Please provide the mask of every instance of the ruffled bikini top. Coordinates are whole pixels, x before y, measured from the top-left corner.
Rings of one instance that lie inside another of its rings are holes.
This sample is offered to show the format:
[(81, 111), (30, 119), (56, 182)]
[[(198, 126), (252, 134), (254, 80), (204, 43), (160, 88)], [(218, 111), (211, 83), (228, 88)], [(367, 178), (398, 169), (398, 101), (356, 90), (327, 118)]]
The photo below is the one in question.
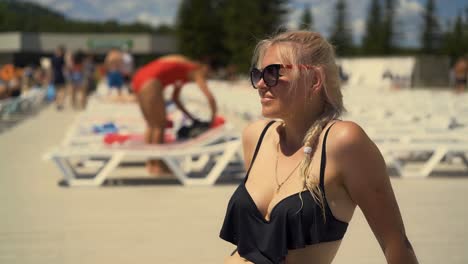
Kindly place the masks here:
[[(324, 219), (321, 207), (317, 204), (308, 190), (288, 196), (275, 205), (270, 214), (270, 220), (266, 220), (258, 209), (254, 201), (246, 189), (245, 184), (260, 147), (265, 133), (275, 121), (271, 121), (264, 129), (258, 141), (250, 167), (247, 172), (245, 179), (234, 192), (229, 202), (223, 225), (220, 232), (221, 238), (236, 245), (240, 256), (256, 264), (274, 264), (283, 262), (289, 250), (296, 249), (319, 243), (340, 240), (344, 237), (348, 224), (335, 218), (326, 200), (324, 198), (325, 215)], [(325, 146), (330, 126), (325, 134), (322, 146), (319, 187), (325, 197), (324, 174), (326, 163)], [(299, 194), (303, 197), (303, 205), (300, 199)]]

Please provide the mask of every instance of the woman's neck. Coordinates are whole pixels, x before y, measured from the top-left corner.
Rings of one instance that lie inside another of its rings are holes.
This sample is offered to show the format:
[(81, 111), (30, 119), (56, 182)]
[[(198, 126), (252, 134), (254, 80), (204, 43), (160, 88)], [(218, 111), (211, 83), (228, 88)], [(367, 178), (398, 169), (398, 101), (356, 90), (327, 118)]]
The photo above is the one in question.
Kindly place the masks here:
[(308, 117), (298, 116), (287, 119), (283, 119), (284, 122), (285, 123), (278, 127), (278, 132), (280, 145), (282, 150), (285, 155), (291, 155), (297, 152), (301, 148), (303, 147), (303, 140), (311, 126), (319, 119), (320, 113), (315, 115), (309, 115)]

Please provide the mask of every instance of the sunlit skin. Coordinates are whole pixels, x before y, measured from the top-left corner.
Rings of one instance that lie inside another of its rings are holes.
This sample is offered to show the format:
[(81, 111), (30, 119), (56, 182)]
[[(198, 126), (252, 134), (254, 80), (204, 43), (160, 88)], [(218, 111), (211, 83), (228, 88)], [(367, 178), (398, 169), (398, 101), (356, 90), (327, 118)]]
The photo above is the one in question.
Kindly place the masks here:
[(455, 84), (456, 92), (462, 92), (465, 90), (468, 76), (468, 63), (466, 58), (463, 57), (458, 59), (454, 66), (455, 81), (456, 83)]
[[(386, 170), (386, 166), (378, 149), (359, 126), (352, 122), (332, 121), (336, 123), (330, 131), (327, 141), (327, 164), (325, 172), (325, 182), (326, 198), (333, 214), (339, 221), (350, 222), (356, 206), (360, 207), (383, 250), (388, 263), (418, 263), (406, 235), (398, 206)], [(284, 120), (284, 127), (280, 127), (278, 121), (267, 132), (263, 140), (262, 146), (252, 167), (245, 187), (265, 219), (269, 219), (270, 212), (282, 199), (303, 190), (303, 183), (298, 171), (276, 192), (275, 172), (271, 162), (278, 156), (278, 177), (282, 180), (293, 170), (303, 157), (303, 139), (308, 129), (322, 112), (324, 104), (323, 72), (318, 66), (312, 74), (316, 76), (309, 86), (299, 86), (295, 92), (291, 87), (291, 76), (286, 69), (275, 87), (267, 87), (261, 79), (257, 84), (263, 116), (270, 118), (278, 118)], [(309, 263), (320, 264), (331, 263), (339, 248), (341, 240), (307, 246), (301, 249), (289, 250), (285, 263)], [(268, 121), (262, 120), (247, 125), (243, 133), (243, 148), (246, 168), (250, 165), (258, 138)], [(319, 174), (322, 143), (324, 132), (321, 133), (311, 164), (311, 174), (316, 178)], [(276, 47), (272, 46), (267, 51), (260, 64), (261, 70), (269, 64), (282, 63), (277, 55)], [(250, 263), (236, 252), (225, 259), (225, 263)], [(278, 153), (276, 148), (278, 141), (280, 147)]]

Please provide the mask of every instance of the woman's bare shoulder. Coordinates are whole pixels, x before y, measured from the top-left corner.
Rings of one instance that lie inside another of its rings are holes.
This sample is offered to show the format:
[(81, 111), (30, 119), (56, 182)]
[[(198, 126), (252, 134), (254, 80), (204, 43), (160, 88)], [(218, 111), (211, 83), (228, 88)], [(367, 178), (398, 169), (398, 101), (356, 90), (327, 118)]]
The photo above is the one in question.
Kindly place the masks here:
[(254, 151), (261, 134), (264, 129), (270, 121), (268, 120), (259, 120), (248, 124), (244, 129), (242, 135), (242, 141), (244, 156), (245, 165), (246, 167), (250, 167), (250, 163), (254, 154)]
[(333, 126), (330, 133), (329, 139), (327, 143), (332, 151), (346, 151), (352, 149), (356, 147), (356, 145), (362, 144), (366, 145), (372, 142), (367, 135), (363, 128), (356, 123), (351, 121), (337, 121)]
[(242, 135), (242, 139), (244, 150), (253, 151), (253, 149), (258, 141), (261, 134), (263, 130), (271, 120), (258, 120), (248, 124), (243, 130)]
[(339, 121), (332, 129), (330, 139), (327, 143), (327, 156), (330, 152), (330, 156), (339, 164), (339, 170), (345, 175), (343, 179), (348, 178), (348, 181), (357, 181), (361, 180), (366, 181), (371, 181), (371, 178), (385, 178), (386, 176), (385, 162), (377, 146), (359, 125), (353, 122), (347, 121)]
[(246, 125), (244, 129), (242, 134), (243, 138), (253, 138), (258, 139), (260, 135), (263, 130), (271, 120), (261, 119), (263, 120), (258, 120), (250, 123)]

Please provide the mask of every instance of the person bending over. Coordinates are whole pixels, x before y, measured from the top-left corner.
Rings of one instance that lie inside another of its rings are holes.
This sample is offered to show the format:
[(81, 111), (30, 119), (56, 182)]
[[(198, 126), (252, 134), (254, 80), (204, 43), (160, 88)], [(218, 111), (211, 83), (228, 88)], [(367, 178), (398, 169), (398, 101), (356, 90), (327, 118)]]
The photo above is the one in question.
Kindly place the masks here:
[[(151, 144), (160, 144), (164, 143), (164, 132), (166, 125), (166, 114), (164, 97), (163, 92), (166, 87), (170, 85), (174, 85), (172, 99), (177, 107), (189, 118), (198, 123), (197, 118), (191, 113), (187, 111), (186, 107), (182, 103), (180, 99), (181, 90), (186, 82), (195, 82), (200, 90), (207, 98), (211, 112), (210, 124), (214, 121), (217, 110), (215, 99), (207, 85), (207, 76), (210, 69), (208, 65), (202, 64), (191, 60), (186, 57), (179, 55), (168, 55), (159, 58), (143, 66), (136, 71), (132, 80), (132, 88), (137, 97), (137, 99), (144, 117), (147, 123), (147, 128), (145, 134), (145, 142)], [(158, 175), (168, 170), (160, 160), (150, 160), (147, 164), (148, 171), (152, 174)]]

